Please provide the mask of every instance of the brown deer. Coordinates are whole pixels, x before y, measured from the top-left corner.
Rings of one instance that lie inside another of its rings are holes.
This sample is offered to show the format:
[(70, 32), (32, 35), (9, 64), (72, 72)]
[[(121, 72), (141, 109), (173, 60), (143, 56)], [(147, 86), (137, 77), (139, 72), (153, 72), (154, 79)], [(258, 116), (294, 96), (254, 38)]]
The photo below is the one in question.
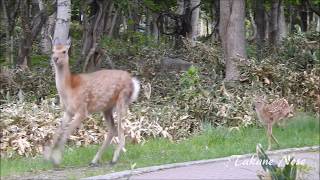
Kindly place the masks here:
[(272, 131), (272, 127), (274, 123), (278, 123), (281, 120), (287, 117), (292, 116), (293, 109), (293, 105), (289, 106), (287, 100), (283, 98), (277, 99), (271, 103), (269, 105), (266, 101), (266, 97), (256, 97), (254, 101), (254, 106), (257, 114), (260, 121), (267, 126), (268, 146), (268, 150), (271, 150), (271, 142), (272, 140), (279, 146), (277, 139), (273, 136)]
[[(129, 104), (137, 99), (140, 88), (139, 81), (131, 76), (128, 72), (119, 70), (102, 70), (91, 73), (75, 74), (70, 74), (68, 50), (70, 46), (70, 41), (69, 39), (66, 45), (58, 44), (53, 43), (53, 49), (52, 60), (54, 65), (56, 85), (64, 113), (61, 124), (53, 138), (53, 142), (50, 148), (46, 148), (44, 155), (49, 160), (56, 166), (60, 164), (62, 158), (62, 154), (64, 150), (64, 146), (68, 138), (73, 132), (89, 114), (96, 112), (102, 112), (107, 125), (109, 129), (107, 136), (102, 145), (92, 160), (90, 164), (94, 166), (97, 165), (104, 151), (110, 144), (114, 136), (118, 136), (119, 140), (119, 144), (115, 150), (113, 156), (111, 163), (114, 164), (118, 160), (120, 152), (125, 147), (125, 141), (124, 128), (120, 120), (125, 116)], [(116, 119), (118, 127), (116, 127), (113, 117), (114, 112), (117, 113)]]

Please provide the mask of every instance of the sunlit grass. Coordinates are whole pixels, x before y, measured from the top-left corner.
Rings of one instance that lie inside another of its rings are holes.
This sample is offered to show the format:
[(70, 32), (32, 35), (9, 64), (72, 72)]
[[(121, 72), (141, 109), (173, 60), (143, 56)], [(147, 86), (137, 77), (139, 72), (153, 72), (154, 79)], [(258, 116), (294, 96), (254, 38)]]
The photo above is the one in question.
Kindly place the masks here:
[[(135, 168), (156, 165), (195, 160), (208, 159), (227, 156), (235, 154), (242, 154), (255, 152), (256, 143), (261, 143), (264, 147), (268, 146), (264, 128), (254, 127), (241, 128), (231, 130), (224, 127), (217, 128), (205, 127), (203, 132), (187, 139), (176, 142), (171, 142), (166, 139), (150, 139), (143, 144), (129, 144), (126, 146), (127, 152), (122, 154), (119, 162), (111, 168), (104, 169), (103, 171), (87, 172), (84, 176), (91, 176), (108, 172), (129, 169), (135, 164)], [(286, 148), (319, 145), (319, 120), (313, 116), (304, 114), (296, 117), (290, 120), (285, 127), (275, 127), (273, 132), (275, 136), (279, 141), (281, 147), (272, 146), (276, 149), (281, 149)], [(7, 159), (1, 157), (1, 176), (8, 176), (24, 172), (49, 170), (53, 168), (51, 164), (45, 161), (42, 156), (32, 158), (22, 158), (20, 157)], [(74, 167), (84, 167), (88, 165), (98, 149), (98, 145), (93, 145), (88, 147), (72, 148), (67, 148), (62, 166), (63, 168)], [(113, 151), (109, 149), (102, 158), (102, 162), (106, 164), (111, 160)], [(70, 174), (70, 178), (73, 179), (84, 175), (76, 174)]]

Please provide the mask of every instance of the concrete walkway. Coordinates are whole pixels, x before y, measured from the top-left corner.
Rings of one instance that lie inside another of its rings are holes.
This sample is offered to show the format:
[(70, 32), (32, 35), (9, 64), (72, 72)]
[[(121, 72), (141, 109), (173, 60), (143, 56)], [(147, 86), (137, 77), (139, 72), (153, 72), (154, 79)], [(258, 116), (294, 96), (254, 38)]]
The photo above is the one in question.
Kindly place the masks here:
[[(263, 170), (258, 159), (255, 154), (248, 154), (244, 155), (234, 156), (209, 160), (197, 161), (156, 166), (120, 172), (104, 175), (87, 178), (85, 179), (132, 179), (136, 180), (145, 179), (258, 179), (257, 174), (263, 173)], [(320, 159), (319, 154), (319, 145), (314, 147), (296, 148), (268, 152), (270, 160), (281, 165), (285, 163), (284, 157), (293, 156), (299, 165), (307, 165), (305, 169), (310, 169), (300, 178), (304, 179), (319, 180), (319, 163)]]

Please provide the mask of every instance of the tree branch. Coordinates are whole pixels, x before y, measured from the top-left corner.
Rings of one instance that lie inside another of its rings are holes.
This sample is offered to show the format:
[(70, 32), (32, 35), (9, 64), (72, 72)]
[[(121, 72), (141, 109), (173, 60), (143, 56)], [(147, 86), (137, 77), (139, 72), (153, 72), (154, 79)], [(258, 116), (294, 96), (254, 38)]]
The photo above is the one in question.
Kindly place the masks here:
[(307, 2), (307, 4), (311, 10), (319, 16), (320, 16), (320, 10), (316, 8), (311, 4), (310, 0), (305, 1)]

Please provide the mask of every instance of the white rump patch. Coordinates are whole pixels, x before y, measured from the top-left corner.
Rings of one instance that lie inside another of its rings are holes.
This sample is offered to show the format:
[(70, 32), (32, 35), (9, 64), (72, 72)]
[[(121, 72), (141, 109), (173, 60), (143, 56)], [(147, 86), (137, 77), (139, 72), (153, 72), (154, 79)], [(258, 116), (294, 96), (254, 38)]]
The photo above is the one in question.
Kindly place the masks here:
[(132, 102), (136, 101), (139, 95), (140, 88), (140, 84), (139, 80), (133, 77), (132, 80), (133, 86), (133, 90), (132, 94), (130, 98), (131, 103)]

